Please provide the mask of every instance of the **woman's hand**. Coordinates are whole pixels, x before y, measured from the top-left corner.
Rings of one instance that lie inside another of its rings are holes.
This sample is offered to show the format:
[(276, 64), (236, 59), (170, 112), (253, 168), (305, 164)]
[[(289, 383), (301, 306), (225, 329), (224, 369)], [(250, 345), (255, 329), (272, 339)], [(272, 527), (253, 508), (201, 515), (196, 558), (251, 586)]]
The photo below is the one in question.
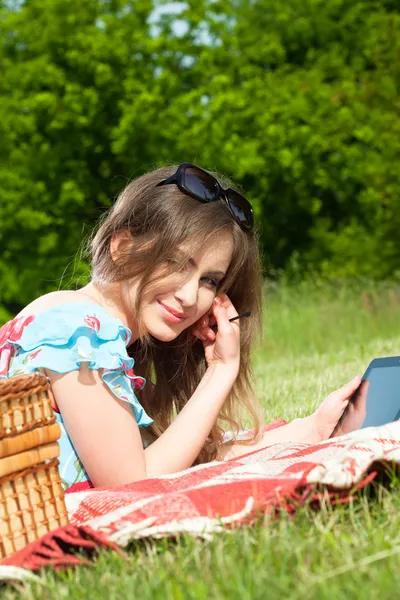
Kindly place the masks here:
[(358, 374), (348, 383), (342, 387), (328, 395), (315, 412), (311, 416), (305, 419), (310, 419), (316, 440), (319, 441), (327, 439), (331, 436), (352, 395), (357, 389), (361, 382), (361, 378)]
[[(238, 321), (230, 323), (229, 319), (239, 315), (226, 294), (223, 294), (215, 298), (211, 310), (211, 314), (206, 314), (194, 325), (193, 334), (202, 341), (206, 359), (208, 366), (219, 364), (229, 365), (238, 370), (240, 361), (240, 326)], [(210, 327), (216, 323), (218, 329), (215, 331)]]
[(368, 391), (371, 382), (367, 380), (363, 380), (360, 386), (352, 399), (351, 404), (348, 408), (345, 420), (336, 427), (332, 435), (336, 437), (360, 429), (365, 420), (367, 412), (367, 403), (366, 403)]

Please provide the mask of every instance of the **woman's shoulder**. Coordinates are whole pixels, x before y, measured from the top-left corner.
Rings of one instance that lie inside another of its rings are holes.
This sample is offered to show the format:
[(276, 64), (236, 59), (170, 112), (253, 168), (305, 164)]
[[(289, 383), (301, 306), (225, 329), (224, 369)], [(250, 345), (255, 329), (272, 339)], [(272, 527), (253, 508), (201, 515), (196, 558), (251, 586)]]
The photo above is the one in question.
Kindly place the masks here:
[(36, 299), (29, 304), (21, 311), (16, 316), (16, 318), (27, 316), (35, 315), (60, 305), (78, 303), (88, 303), (101, 306), (95, 299), (79, 291), (69, 290), (57, 291), (46, 294)]
[(105, 308), (89, 295), (76, 291), (63, 291), (43, 295), (28, 305), (13, 319), (0, 328), (0, 377), (9, 377), (39, 370), (66, 373), (79, 370), (82, 363), (87, 364), (90, 370), (101, 370), (103, 380), (117, 397), (134, 405), (134, 410), (140, 426), (146, 426), (152, 422), (138, 402), (132, 390), (142, 389), (146, 381), (133, 372), (134, 359), (127, 354), (126, 348), (133, 334), (120, 320), (109, 313)]
[(131, 338), (132, 334), (129, 328), (124, 325), (121, 320), (111, 314), (91, 296), (78, 291), (62, 291), (47, 294), (40, 297), (29, 304), (13, 319), (4, 325), (0, 331), (0, 345), (3, 338), (9, 339), (12, 331), (13, 336), (18, 335), (18, 340), (25, 344), (27, 348), (38, 343), (38, 340), (47, 341), (58, 344), (66, 343), (72, 338), (79, 334), (89, 334), (103, 341), (117, 340), (120, 338), (127, 345)]

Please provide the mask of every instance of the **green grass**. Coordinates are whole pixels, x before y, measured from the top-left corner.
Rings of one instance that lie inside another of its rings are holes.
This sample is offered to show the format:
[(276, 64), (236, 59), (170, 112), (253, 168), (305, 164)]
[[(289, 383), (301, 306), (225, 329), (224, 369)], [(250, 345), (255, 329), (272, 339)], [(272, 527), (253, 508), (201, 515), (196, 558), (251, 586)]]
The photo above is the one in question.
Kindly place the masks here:
[[(56, 575), (47, 571), (41, 575), (43, 583), (27, 585), (24, 589), (8, 587), (1, 590), (4, 600), (15, 598), (118, 599), (122, 598), (159, 599), (236, 599), (240, 600), (275, 599), (386, 599), (398, 597), (400, 581), (400, 517), (399, 478), (393, 474), (385, 484), (373, 483), (351, 504), (337, 507), (325, 505), (317, 513), (309, 507), (301, 508), (295, 518), (283, 514), (277, 519), (262, 517), (250, 528), (216, 534), (213, 540), (205, 542), (184, 535), (175, 540), (137, 541), (130, 546), (128, 560), (109, 553), (101, 553), (93, 568), (81, 568)], [(363, 371), (372, 357), (400, 354), (400, 298), (397, 289), (386, 286), (362, 288), (360, 284), (351, 288), (328, 286), (320, 288), (309, 284), (269, 291), (266, 307), (267, 326), (263, 342), (255, 357), (259, 397), (263, 404), (267, 421), (280, 416), (288, 420), (309, 414), (328, 393)]]

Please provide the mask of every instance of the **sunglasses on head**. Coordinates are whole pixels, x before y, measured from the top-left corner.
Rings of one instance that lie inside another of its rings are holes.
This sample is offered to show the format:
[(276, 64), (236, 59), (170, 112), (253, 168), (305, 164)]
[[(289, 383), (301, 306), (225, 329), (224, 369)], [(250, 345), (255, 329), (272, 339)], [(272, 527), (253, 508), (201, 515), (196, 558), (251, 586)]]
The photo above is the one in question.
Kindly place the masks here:
[(254, 225), (254, 217), (253, 210), (250, 203), (240, 194), (234, 190), (230, 189), (223, 189), (215, 177), (206, 171), (195, 165), (188, 163), (181, 163), (175, 174), (158, 183), (157, 186), (172, 184), (176, 184), (181, 191), (204, 203), (212, 202), (216, 201), (220, 198), (224, 200), (238, 225), (245, 231), (250, 231)]

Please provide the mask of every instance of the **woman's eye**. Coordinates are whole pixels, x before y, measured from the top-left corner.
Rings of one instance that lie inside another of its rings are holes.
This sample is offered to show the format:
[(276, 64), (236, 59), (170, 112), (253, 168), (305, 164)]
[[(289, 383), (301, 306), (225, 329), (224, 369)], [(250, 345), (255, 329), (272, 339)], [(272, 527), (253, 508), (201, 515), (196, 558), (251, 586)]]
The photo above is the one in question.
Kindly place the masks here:
[(212, 278), (208, 277), (203, 277), (202, 279), (204, 280), (210, 285), (216, 288), (218, 288), (219, 282)]

